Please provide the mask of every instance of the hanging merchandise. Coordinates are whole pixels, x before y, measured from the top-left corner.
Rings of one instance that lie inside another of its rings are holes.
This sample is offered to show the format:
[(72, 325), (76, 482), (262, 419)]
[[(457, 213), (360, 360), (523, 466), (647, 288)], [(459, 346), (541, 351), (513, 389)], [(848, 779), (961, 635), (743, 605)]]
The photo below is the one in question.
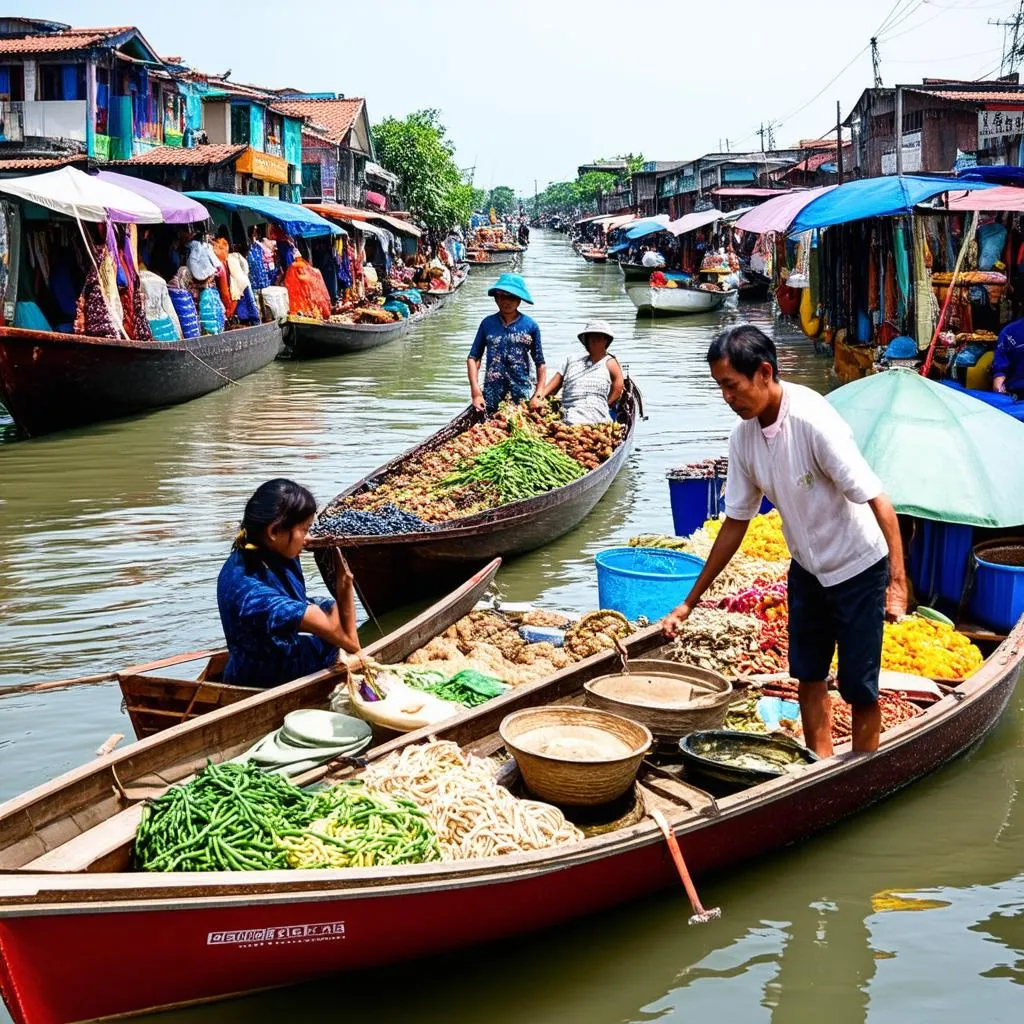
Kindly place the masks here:
[(197, 308), (191, 292), (183, 288), (168, 287), (168, 294), (177, 315), (182, 335), (185, 340), (200, 337), (201, 330)]
[(199, 319), (203, 334), (211, 335), (224, 333), (226, 316), (223, 304), (216, 288), (212, 287), (207, 287), (200, 292), (198, 309)]
[(330, 297), (322, 277), (319, 272), (301, 256), (296, 256), (285, 275), (284, 284), (288, 292), (290, 314), (327, 320), (331, 315), (331, 306)]

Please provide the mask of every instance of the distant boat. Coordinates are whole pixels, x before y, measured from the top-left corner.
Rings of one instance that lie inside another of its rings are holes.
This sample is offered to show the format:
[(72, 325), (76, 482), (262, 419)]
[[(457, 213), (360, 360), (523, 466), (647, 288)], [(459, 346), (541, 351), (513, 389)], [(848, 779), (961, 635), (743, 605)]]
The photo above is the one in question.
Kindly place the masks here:
[(721, 308), (730, 296), (736, 294), (736, 289), (721, 291), (708, 290), (697, 287), (654, 287), (639, 285), (629, 285), (627, 289), (627, 293), (640, 314), (681, 315), (708, 312)]

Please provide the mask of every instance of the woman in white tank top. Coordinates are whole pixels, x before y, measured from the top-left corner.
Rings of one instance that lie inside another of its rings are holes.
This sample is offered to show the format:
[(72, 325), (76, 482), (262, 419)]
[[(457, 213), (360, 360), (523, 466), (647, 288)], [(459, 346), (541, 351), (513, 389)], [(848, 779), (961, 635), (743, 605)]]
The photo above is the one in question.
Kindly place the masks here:
[(578, 337), (587, 349), (587, 356), (566, 359), (561, 372), (555, 373), (543, 389), (531, 402), (531, 407), (539, 408), (543, 401), (562, 389), (562, 414), (565, 422), (571, 425), (606, 422), (611, 420), (609, 407), (621, 396), (624, 385), (624, 378), (617, 360), (606, 352), (614, 337), (611, 326), (606, 321), (596, 320), (588, 323)]

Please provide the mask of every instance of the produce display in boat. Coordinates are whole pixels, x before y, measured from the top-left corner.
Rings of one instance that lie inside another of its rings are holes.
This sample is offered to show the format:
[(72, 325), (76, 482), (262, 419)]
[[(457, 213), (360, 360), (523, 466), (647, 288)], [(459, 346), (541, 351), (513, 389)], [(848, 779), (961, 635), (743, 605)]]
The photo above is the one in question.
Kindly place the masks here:
[(494, 418), (475, 424), (431, 450), (417, 454), (362, 491), (329, 504), (320, 515), (310, 535), (357, 535), (413, 532), (538, 495), (572, 482), (610, 458), (626, 436), (625, 426), (614, 422), (569, 426), (560, 420), (554, 406), (533, 413), (524, 405), (517, 407), (505, 405)]

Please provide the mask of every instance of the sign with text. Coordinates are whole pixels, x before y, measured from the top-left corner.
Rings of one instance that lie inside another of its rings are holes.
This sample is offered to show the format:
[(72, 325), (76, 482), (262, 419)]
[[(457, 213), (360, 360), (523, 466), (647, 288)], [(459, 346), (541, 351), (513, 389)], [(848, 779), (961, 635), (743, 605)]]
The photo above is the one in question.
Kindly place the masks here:
[[(902, 173), (914, 173), (922, 170), (922, 133), (918, 131), (903, 134), (902, 143)], [(896, 155), (894, 150), (882, 154), (881, 161), (882, 175), (896, 174)]]
[(1024, 110), (980, 110), (978, 114), (978, 141), (979, 145), (988, 140), (1024, 134)]

